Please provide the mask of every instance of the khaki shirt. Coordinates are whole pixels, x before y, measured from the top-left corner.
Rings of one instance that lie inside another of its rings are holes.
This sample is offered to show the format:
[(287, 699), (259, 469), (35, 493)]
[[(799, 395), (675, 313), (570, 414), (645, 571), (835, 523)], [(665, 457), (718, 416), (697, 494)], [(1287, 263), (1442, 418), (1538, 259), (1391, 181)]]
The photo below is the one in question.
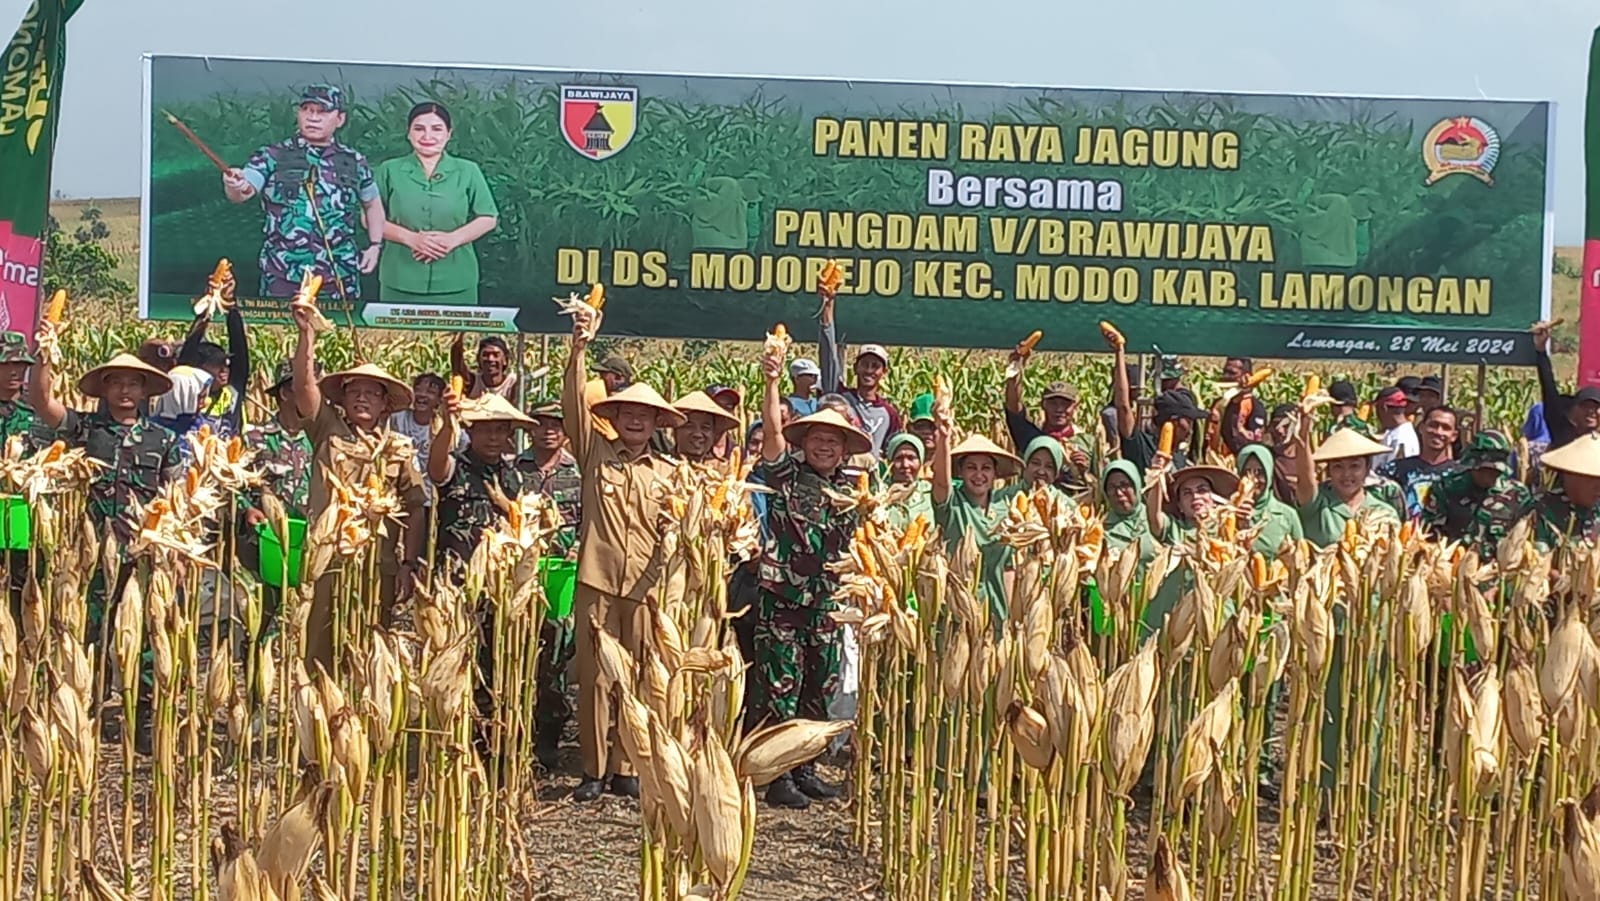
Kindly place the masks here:
[[(332, 492), (326, 475), (331, 469), (347, 484), (364, 484), (372, 472), (371, 464), (348, 457), (334, 470), (334, 453), (355, 450), (357, 434), (342, 414), (333, 405), (325, 403), (305, 429), (313, 448), (313, 465), (309, 496), (308, 522), (314, 523), (328, 503)], [(388, 473), (404, 507), (420, 511), (426, 500), (423, 481), (413, 455), (409, 455)], [(380, 562), (388, 567), (397, 562), (397, 544), (401, 529), (391, 522), (391, 537), (381, 545)]]
[(562, 391), (563, 425), (581, 473), (583, 519), (580, 527), (578, 580), (582, 584), (608, 595), (640, 601), (654, 588), (663, 568), (659, 556), (659, 512), (667, 487), (662, 477), (672, 472), (670, 464), (649, 451), (632, 456), (620, 440), (607, 437), (598, 430), (598, 418), (592, 413), (584, 384), (583, 353), (574, 353), (569, 363)]
[[(591, 408), (596, 404), (606, 400), (609, 395), (603, 380), (597, 378), (591, 380), (584, 384), (584, 399), (587, 407)], [(614, 428), (608, 420), (599, 416), (593, 416), (594, 427), (606, 440), (615, 439), (617, 435)]]

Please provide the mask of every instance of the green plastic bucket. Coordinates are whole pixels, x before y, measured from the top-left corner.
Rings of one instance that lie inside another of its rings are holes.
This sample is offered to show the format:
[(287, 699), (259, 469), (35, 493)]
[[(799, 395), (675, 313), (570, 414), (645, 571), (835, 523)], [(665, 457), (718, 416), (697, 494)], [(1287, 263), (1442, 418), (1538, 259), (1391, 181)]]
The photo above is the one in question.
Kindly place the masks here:
[(27, 550), (31, 548), (31, 512), (24, 498), (14, 495), (0, 495), (0, 548), (7, 550)]
[(549, 606), (548, 618), (559, 619), (570, 616), (572, 612), (576, 581), (577, 567), (576, 561), (546, 557), (540, 561), (540, 576)]
[(1106, 613), (1102, 596), (1098, 589), (1096, 580), (1091, 577), (1086, 582), (1084, 588), (1089, 603), (1091, 618), (1091, 628), (1094, 634), (1101, 636), (1106, 636), (1112, 634), (1112, 622)]
[[(1447, 665), (1449, 661), (1450, 651), (1454, 644), (1455, 623), (1453, 614), (1445, 613), (1441, 615), (1440, 638), (1440, 663)], [(1463, 627), (1462, 652), (1465, 662), (1470, 664), (1479, 662), (1480, 656), (1470, 629)]]
[(287, 555), (287, 579), (285, 579), (285, 554), (276, 534), (266, 523), (258, 524), (257, 529), (260, 540), (259, 567), (258, 574), (265, 584), (282, 588), (299, 587), (303, 558), (304, 542), (308, 524), (303, 519), (289, 518), (286, 523), (290, 548)]

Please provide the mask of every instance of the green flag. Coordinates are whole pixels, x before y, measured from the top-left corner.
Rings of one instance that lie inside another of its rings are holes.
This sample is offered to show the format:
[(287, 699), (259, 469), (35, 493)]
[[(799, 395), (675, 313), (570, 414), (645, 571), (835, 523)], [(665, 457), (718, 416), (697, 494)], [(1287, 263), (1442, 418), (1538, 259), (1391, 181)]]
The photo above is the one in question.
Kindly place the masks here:
[(84, 0), (34, 0), (0, 60), (0, 172), (5, 174), (0, 180), (0, 329), (32, 332), (37, 315), (43, 245), (42, 237), (48, 216), (52, 162), (57, 131), (65, 55), (66, 22)]

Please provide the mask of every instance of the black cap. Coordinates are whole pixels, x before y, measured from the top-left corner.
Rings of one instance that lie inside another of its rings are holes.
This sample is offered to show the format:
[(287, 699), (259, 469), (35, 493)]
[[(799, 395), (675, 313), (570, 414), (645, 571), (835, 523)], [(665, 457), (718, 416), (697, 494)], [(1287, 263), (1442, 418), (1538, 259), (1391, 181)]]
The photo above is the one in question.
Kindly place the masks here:
[(593, 367), (596, 373), (609, 373), (621, 376), (631, 382), (634, 378), (634, 372), (632, 366), (624, 357), (613, 353), (606, 357)]
[(1396, 385), (1382, 390), (1377, 395), (1376, 402), (1378, 406), (1393, 408), (1406, 406), (1409, 401), (1414, 400), (1414, 395), (1408, 395), (1402, 386)]
[(1154, 414), (1156, 421), (1161, 422), (1174, 419), (1205, 420), (1209, 418), (1208, 412), (1198, 407), (1191, 392), (1181, 388), (1160, 393), (1154, 400)]
[(1331, 383), (1328, 387), (1328, 393), (1335, 403), (1340, 405), (1351, 406), (1358, 404), (1358, 396), (1355, 386), (1349, 380), (1338, 380)]
[(1423, 391), (1429, 391), (1442, 396), (1443, 392), (1443, 386), (1442, 379), (1436, 375), (1431, 375), (1421, 378), (1418, 386), (1418, 390)]
[(1293, 403), (1282, 403), (1272, 408), (1270, 416), (1270, 421), (1279, 421), (1297, 412), (1299, 409), (1298, 405)]
[(1395, 387), (1400, 389), (1410, 399), (1415, 400), (1418, 390), (1422, 383), (1422, 378), (1415, 376), (1404, 376), (1397, 381)]
[(1595, 386), (1591, 385), (1580, 388), (1574, 396), (1574, 403), (1594, 402), (1600, 405), (1600, 386)]

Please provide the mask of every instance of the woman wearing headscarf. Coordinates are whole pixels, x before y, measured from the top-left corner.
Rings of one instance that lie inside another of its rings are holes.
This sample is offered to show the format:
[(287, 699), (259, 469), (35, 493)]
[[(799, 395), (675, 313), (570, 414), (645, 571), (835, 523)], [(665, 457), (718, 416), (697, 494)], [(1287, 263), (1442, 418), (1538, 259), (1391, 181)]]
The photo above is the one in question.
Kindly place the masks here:
[(1143, 498), (1144, 488), (1143, 480), (1136, 466), (1128, 460), (1115, 460), (1107, 466), (1101, 481), (1101, 487), (1105, 498), (1104, 541), (1108, 552), (1119, 553), (1130, 544), (1138, 542), (1142, 545), (1141, 562), (1146, 562), (1155, 553), (1155, 545), (1150, 532), (1149, 521)]
[(1238, 473), (1242, 479), (1249, 479), (1254, 488), (1245, 499), (1244, 504), (1248, 511), (1250, 529), (1258, 530), (1251, 549), (1270, 558), (1278, 552), (1286, 540), (1299, 541), (1304, 535), (1298, 511), (1278, 498), (1275, 491), (1276, 479), (1276, 463), (1273, 452), (1265, 445), (1252, 444), (1241, 448), (1238, 457)]
[[(1226, 469), (1213, 466), (1190, 466), (1172, 473), (1166, 470), (1165, 462), (1159, 459), (1152, 471), (1155, 476), (1146, 489), (1145, 507), (1150, 533), (1157, 543), (1171, 547), (1187, 545), (1203, 532), (1210, 534), (1216, 530), (1217, 517), (1214, 513), (1224, 498), (1233, 494), (1238, 486), (1238, 478)], [(1166, 578), (1144, 612), (1141, 621), (1147, 634), (1159, 630), (1181, 597), (1186, 586), (1192, 583), (1192, 575), (1186, 573), (1184, 579)]]
[(1067, 452), (1058, 439), (1047, 435), (1039, 435), (1029, 442), (1023, 453), (1025, 484), (1035, 489), (1044, 486), (1059, 486), (1067, 460)]
[(887, 514), (894, 528), (905, 528), (920, 515), (931, 522), (934, 518), (930, 482), (921, 476), (926, 460), (926, 450), (920, 439), (910, 433), (900, 433), (888, 439), (886, 453), (890, 485), (909, 485), (914, 489), (907, 498), (888, 507)]
[(1014, 478), (1022, 471), (1022, 461), (981, 435), (972, 435), (951, 449), (950, 441), (953, 424), (942, 413), (935, 429), (933, 460), (932, 498), (935, 521), (942, 529), (949, 551), (953, 554), (970, 532), (980, 552), (979, 599), (988, 603), (991, 613), (991, 625), (998, 636), (1009, 609), (1004, 574), (1011, 560), (1011, 548), (994, 535), (995, 529), (1006, 516), (1009, 500), (1023, 489), (1016, 485), (996, 489), (996, 480)]

